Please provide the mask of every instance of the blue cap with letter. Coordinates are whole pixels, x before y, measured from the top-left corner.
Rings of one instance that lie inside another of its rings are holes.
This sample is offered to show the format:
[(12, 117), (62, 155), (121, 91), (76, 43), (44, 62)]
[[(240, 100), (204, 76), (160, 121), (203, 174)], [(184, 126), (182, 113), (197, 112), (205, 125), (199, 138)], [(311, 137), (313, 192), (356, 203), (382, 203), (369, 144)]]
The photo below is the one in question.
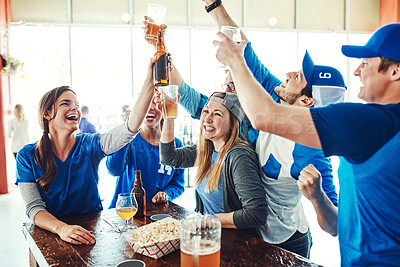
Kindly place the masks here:
[(308, 87), (311, 89), (314, 100), (315, 98), (315, 103), (314, 107), (319, 107), (334, 103), (343, 102), (346, 89), (345, 85), (344, 80), (341, 74), (338, 70), (334, 68), (329, 66), (315, 65), (307, 50), (303, 59), (302, 67), (303, 71)]
[(375, 32), (364, 46), (346, 45), (342, 45), (342, 52), (345, 56), (349, 57), (362, 58), (383, 57), (398, 61), (400, 61), (400, 23), (396, 23), (392, 24), (389, 24), (381, 27), (377, 30)]

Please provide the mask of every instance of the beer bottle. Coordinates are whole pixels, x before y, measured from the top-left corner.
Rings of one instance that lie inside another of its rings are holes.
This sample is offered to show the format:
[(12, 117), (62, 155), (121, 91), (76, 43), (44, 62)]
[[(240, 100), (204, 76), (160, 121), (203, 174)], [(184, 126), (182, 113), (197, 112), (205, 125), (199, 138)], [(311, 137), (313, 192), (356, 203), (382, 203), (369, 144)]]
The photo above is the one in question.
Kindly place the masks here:
[(132, 195), (133, 193), (135, 197), (138, 205), (138, 209), (136, 214), (135, 214), (134, 218), (140, 218), (144, 217), (146, 211), (145, 204), (145, 191), (143, 187), (142, 188), (141, 173), (140, 169), (135, 171), (135, 176), (134, 187), (131, 192)]
[(161, 28), (160, 29), (157, 33), (157, 50), (155, 54), (155, 58), (156, 57), (153, 69), (154, 85), (162, 86), (169, 85), (169, 78), (170, 74), (169, 63), (169, 59), (168, 55), (165, 50), (164, 39), (164, 35), (165, 29)]

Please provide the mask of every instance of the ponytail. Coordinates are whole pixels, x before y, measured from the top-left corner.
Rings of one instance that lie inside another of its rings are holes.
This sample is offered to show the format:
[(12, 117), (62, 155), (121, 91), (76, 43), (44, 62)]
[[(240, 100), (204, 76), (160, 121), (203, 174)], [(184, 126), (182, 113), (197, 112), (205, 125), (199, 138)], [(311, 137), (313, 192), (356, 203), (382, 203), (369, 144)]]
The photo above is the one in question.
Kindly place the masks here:
[(58, 169), (53, 153), (53, 145), (51, 140), (49, 136), (49, 120), (45, 118), (46, 113), (53, 110), (53, 117), (49, 119), (52, 120), (56, 115), (57, 110), (54, 105), (58, 97), (64, 92), (68, 90), (74, 93), (68, 86), (62, 86), (51, 90), (44, 95), (41, 99), (39, 105), (39, 109), (38, 113), (40, 125), (43, 131), (43, 134), (36, 147), (34, 157), (35, 163), (44, 171), (44, 175), (37, 180), (40, 187), (46, 194), (50, 194), (49, 186), (56, 178), (58, 174)]

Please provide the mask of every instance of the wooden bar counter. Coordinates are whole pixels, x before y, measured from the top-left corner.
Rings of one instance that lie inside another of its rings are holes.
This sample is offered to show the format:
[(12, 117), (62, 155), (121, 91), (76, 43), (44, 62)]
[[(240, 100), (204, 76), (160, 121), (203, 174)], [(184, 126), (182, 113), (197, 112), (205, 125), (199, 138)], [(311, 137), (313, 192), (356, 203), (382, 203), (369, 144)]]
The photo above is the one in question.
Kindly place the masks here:
[[(57, 235), (37, 227), (29, 222), (23, 224), (22, 230), (30, 248), (30, 262), (31, 266), (75, 266), (114, 266), (121, 261), (129, 259), (139, 259), (145, 262), (147, 266), (180, 266), (180, 250), (173, 252), (157, 260), (135, 253), (121, 234), (115, 231), (118, 226), (123, 224), (124, 220), (117, 215), (115, 209), (109, 209), (100, 212), (68, 217), (61, 219), (69, 224), (76, 224), (94, 232), (97, 242), (93, 245), (75, 245), (62, 241)], [(319, 266), (302, 257), (281, 249), (262, 240), (245, 234), (237, 230), (223, 228), (221, 242), (221, 266)], [(139, 226), (153, 222), (149, 217), (155, 214), (169, 214), (174, 218), (179, 220), (184, 218), (191, 212), (171, 202), (163, 204), (147, 204), (146, 211), (146, 217), (140, 220), (132, 219), (133, 223)]]

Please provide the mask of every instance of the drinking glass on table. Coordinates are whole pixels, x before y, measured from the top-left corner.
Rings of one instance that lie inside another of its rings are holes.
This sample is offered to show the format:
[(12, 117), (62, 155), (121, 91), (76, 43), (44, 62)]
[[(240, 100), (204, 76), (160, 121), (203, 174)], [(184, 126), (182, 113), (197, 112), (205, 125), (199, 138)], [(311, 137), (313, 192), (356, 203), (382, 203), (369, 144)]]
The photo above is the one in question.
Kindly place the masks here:
[(120, 193), (118, 196), (116, 204), (116, 211), (119, 216), (124, 219), (125, 219), (125, 224), (119, 228), (120, 232), (124, 232), (130, 229), (133, 229), (138, 227), (129, 224), (129, 220), (136, 214), (138, 206), (136, 201), (135, 196), (130, 193)]
[[(234, 41), (234, 42), (238, 44), (243, 41), (242, 40), (240, 28), (232, 26), (221, 26), (220, 31), (220, 32), (224, 34)], [(223, 65), (218, 66), (221, 68), (227, 68), (227, 66)]]
[(194, 214), (189, 216), (181, 222), (180, 237), (181, 261), (181, 267), (219, 267), (220, 265), (221, 232), (221, 224), (219, 220), (216, 216), (208, 214), (204, 216), (200, 214)]
[(146, 37), (146, 38), (155, 39), (157, 39), (157, 33), (160, 28), (161, 24), (163, 24), (165, 17), (167, 8), (165, 6), (158, 4), (153, 3), (149, 3), (147, 6), (148, 28), (147, 26)]

